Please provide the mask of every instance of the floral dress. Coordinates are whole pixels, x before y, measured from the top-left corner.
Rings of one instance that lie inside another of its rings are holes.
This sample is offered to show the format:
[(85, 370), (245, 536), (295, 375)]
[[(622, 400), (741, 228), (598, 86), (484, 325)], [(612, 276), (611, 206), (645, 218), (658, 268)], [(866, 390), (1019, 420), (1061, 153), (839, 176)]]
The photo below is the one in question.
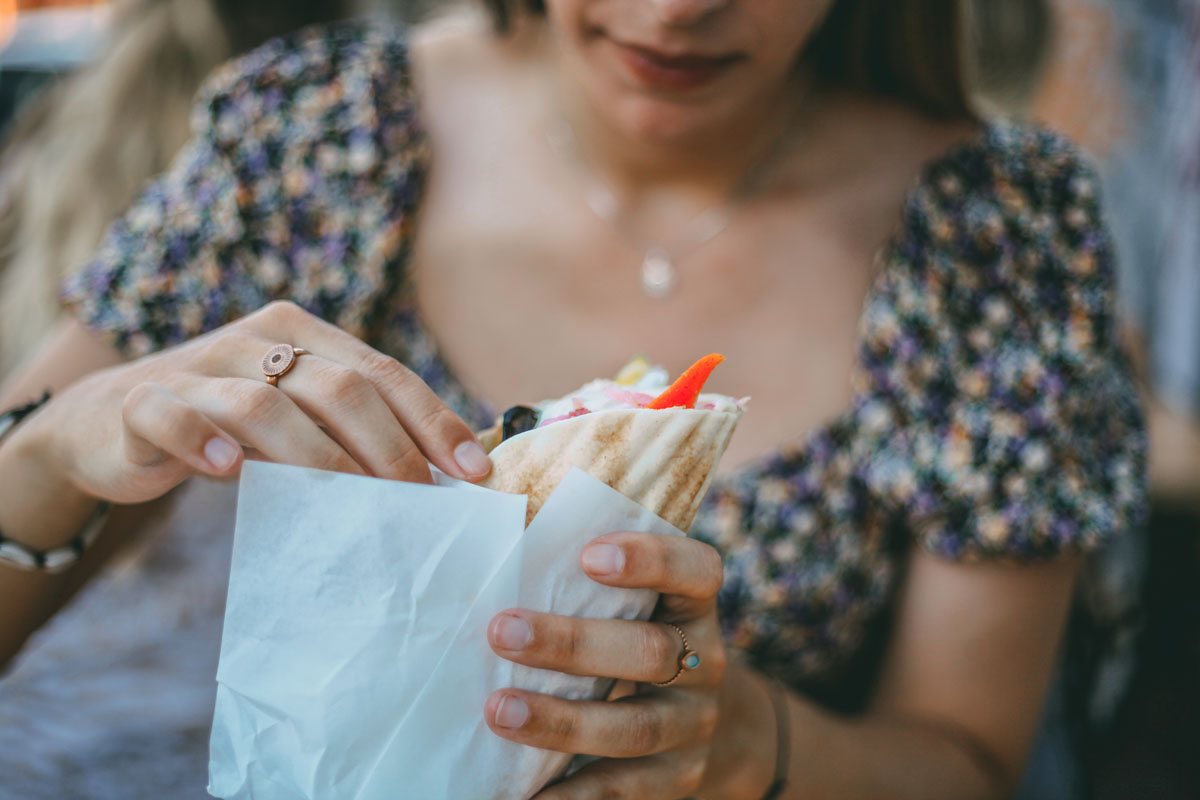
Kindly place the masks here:
[[(721, 550), (727, 567), (720, 612), (730, 642), (760, 669), (811, 692), (852, 675), (862, 682), (876, 664), (906, 557), (914, 544), (946, 560), (1027, 562), (1092, 551), (1139, 524), (1145, 504), (1145, 440), (1138, 400), (1117, 343), (1112, 245), (1102, 220), (1096, 178), (1070, 144), (1044, 130), (991, 123), (979, 136), (929, 165), (909, 193), (895, 234), (877, 256), (877, 275), (862, 312), (853, 404), (833, 422), (713, 485), (692, 531)], [(418, 315), (408, 264), (429, 151), (421, 127), (403, 31), (354, 23), (312, 29), (273, 42), (217, 72), (196, 108), (195, 136), (172, 168), (114, 225), (94, 260), (66, 281), (64, 299), (77, 315), (131, 358), (185, 341), (280, 298), (289, 299), (408, 364), (471, 425), (486, 426), (496, 411), (467, 394), (441, 357)]]

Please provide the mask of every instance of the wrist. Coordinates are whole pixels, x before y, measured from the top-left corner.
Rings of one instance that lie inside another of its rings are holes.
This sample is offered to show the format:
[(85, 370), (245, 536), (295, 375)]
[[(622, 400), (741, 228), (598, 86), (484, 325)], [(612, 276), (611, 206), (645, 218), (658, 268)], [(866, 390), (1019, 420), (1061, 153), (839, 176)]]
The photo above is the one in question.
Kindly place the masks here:
[(62, 544), (76, 534), (79, 526), (94, 510), (98, 501), (80, 488), (72, 481), (65, 468), (68, 459), (64, 459), (54, 435), (55, 426), (45, 413), (51, 409), (46, 407), (32, 415), (10, 431), (0, 443), (0, 532), (34, 549), (48, 549)]
[(767, 679), (745, 666), (731, 662), (721, 699), (721, 732), (714, 743), (714, 754), (710, 762), (717, 767), (716, 782), (722, 787), (719, 796), (739, 800), (760, 800), (774, 782), (777, 757), (777, 729), (774, 709)]

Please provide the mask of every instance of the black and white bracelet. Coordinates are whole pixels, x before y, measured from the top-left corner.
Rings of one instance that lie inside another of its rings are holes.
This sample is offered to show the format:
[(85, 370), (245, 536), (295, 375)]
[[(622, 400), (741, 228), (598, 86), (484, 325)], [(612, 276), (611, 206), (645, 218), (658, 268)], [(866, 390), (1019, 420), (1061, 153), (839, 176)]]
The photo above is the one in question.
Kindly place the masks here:
[(26, 418), (48, 403), (51, 397), (51, 392), (47, 389), (41, 398), (37, 399), (18, 407), (6, 411), (0, 415), (0, 442), (4, 439), (12, 429)]
[[(64, 545), (46, 550), (37, 550), (8, 538), (0, 530), (0, 563), (11, 565), (25, 571), (49, 573), (61, 572), (78, 561), (95, 540), (103, 528), (108, 516), (110, 503), (101, 502), (80, 531), (73, 539)], [(49, 401), (51, 393), (47, 390), (41, 398), (0, 414), (0, 442), (18, 424)]]
[(36, 550), (6, 537), (0, 531), (0, 562), (30, 572), (59, 573), (78, 561), (99, 535), (107, 519), (111, 504), (104, 502), (98, 506), (80, 532), (67, 544), (47, 550)]

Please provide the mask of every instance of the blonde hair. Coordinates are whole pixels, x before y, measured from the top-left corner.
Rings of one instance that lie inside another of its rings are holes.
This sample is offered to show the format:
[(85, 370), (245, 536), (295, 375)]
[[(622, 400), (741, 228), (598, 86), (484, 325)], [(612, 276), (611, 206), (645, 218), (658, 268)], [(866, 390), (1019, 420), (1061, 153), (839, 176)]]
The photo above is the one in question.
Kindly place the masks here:
[(130, 204), (145, 181), (164, 169), (188, 136), (191, 99), (207, 72), (231, 55), (229, 41), (208, 0), (125, 0), (115, 10), (112, 38), (99, 60), (50, 90), (18, 122), (5, 149), (3, 198), (0, 202), (0, 375), (7, 374), (31, 352), (58, 316), (57, 286), (65, 271), (84, 262), (96, 248), (107, 226)]
[(84, 263), (98, 246), (108, 226), (128, 208), (148, 180), (163, 171), (188, 138), (192, 99), (206, 76), (223, 61), (270, 38), (305, 24), (344, 16), (348, 0), (124, 0), (117, 0), (110, 37), (101, 57), (43, 94), (15, 125), (3, 151), (3, 183), (0, 187), (0, 378), (8, 374), (31, 353), (59, 315), (58, 286), (63, 273)]

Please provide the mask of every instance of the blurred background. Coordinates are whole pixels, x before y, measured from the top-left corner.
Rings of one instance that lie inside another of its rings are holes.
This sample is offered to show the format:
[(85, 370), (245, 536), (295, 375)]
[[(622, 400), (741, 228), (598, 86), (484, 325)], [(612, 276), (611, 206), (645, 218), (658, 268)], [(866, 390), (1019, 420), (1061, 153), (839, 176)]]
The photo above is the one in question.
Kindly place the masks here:
[[(1125, 334), (1144, 385), (1151, 423), (1153, 512), (1147, 536), (1093, 567), (1109, 580), (1133, 587), (1138, 601), (1096, 611), (1139, 635), (1112, 644), (1121, 653), (1088, 714), (1106, 723), (1087, 754), (1096, 797), (1200, 799), (1200, 433), (1200, 0), (969, 0), (975, 29), (1004, 32), (1003, 45), (977, 54), (978, 105), (988, 113), (1036, 120), (1066, 133), (1091, 153), (1105, 178), (1107, 214), (1119, 251)], [(31, 354), (56, 313), (56, 285), (61, 272), (83, 261), (143, 182), (164, 168), (187, 137), (190, 101), (205, 76), (218, 64), (274, 36), (307, 24), (367, 13), (415, 21), (442, 5), (429, 0), (0, 0), (0, 378)]]

